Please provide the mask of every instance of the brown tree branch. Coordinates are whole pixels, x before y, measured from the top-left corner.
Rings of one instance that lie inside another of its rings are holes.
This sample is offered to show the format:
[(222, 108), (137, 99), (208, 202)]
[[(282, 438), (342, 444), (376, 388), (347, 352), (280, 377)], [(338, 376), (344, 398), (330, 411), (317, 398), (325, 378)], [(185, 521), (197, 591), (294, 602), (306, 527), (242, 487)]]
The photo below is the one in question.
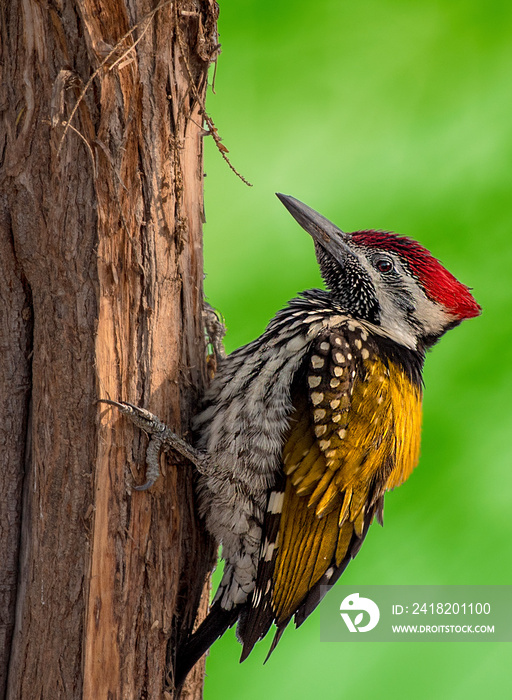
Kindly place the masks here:
[[(7, 390), (0, 396), (2, 453), (0, 517), (0, 550), (2, 554), (3, 640), (0, 670), (8, 698), (160, 698), (173, 691), (173, 658), (181, 639), (193, 625), (199, 605), (207, 610), (206, 578), (214, 548), (195, 517), (192, 468), (171, 458), (161, 467), (163, 475), (150, 493), (132, 492), (138, 466), (143, 467), (145, 439), (120, 416), (97, 406), (98, 396), (124, 397), (155, 412), (178, 432), (186, 432), (206, 377), (202, 307), (202, 119), (209, 61), (217, 55), (216, 6), (212, 0), (178, 0), (176, 15), (168, 2), (153, 8), (148, 0), (77, 0), (71, 3), (12, 0), (1, 12), (1, 120), (0, 293), (5, 315), (1, 325), (0, 381)], [(181, 696), (201, 697), (202, 674), (198, 668)], [(135, 41), (132, 37), (137, 24), (144, 27)]]

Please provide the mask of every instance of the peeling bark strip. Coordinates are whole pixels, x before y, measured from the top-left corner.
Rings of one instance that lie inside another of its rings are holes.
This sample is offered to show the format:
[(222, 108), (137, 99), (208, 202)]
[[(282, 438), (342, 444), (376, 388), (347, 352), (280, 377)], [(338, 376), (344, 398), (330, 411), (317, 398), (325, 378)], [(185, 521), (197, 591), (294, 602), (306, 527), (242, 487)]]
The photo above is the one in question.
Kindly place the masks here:
[[(208, 66), (218, 53), (214, 0), (180, 0), (158, 4), (145, 0), (9, 1), (0, 11), (0, 412), (0, 696), (10, 698), (171, 698), (174, 653), (181, 640), (194, 623), (202, 592), (202, 612), (208, 603), (204, 582), (211, 563), (212, 546), (195, 520), (191, 467), (168, 460), (160, 480), (150, 493), (131, 492), (131, 484), (142, 481), (145, 439), (116, 413), (94, 404), (98, 396), (128, 399), (155, 412), (178, 431), (185, 432), (206, 378), (202, 316), (202, 119)], [(181, 697), (201, 698), (202, 671), (198, 668)]]

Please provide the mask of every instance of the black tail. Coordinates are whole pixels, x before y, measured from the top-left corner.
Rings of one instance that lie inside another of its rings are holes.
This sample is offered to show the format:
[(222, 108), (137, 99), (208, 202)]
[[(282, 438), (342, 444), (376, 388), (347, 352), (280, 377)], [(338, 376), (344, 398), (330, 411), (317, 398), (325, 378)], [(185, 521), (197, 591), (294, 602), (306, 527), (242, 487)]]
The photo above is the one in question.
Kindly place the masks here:
[(240, 607), (235, 607), (230, 610), (226, 610), (220, 607), (220, 602), (215, 602), (207, 616), (195, 631), (178, 651), (176, 662), (175, 681), (176, 690), (179, 691), (189, 672), (200, 658), (210, 647), (227, 629), (235, 624), (240, 613)]

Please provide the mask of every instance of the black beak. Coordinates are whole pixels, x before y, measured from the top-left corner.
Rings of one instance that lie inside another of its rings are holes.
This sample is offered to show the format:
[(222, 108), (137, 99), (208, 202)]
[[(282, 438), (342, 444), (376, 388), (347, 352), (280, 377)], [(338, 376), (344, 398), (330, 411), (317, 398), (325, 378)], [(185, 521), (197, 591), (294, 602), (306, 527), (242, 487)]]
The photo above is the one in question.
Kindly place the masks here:
[(276, 193), (276, 195), (302, 228), (312, 236), (313, 240), (335, 258), (339, 263), (343, 264), (344, 259), (349, 255), (355, 257), (348, 243), (350, 239), (348, 235), (342, 231), (326, 218), (314, 210), (293, 197), (284, 194)]

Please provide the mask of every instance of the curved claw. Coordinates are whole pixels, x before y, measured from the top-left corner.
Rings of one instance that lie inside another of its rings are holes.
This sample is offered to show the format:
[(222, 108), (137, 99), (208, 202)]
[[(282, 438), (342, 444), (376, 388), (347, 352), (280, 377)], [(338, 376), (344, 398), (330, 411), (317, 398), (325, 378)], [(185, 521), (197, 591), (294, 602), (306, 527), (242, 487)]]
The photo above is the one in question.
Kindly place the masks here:
[(143, 485), (135, 486), (134, 485), (133, 490), (140, 491), (144, 491), (148, 490), (154, 485), (155, 481), (154, 479), (148, 479)]
[(97, 403), (103, 403), (115, 406), (119, 408), (123, 408), (125, 406), (124, 402), (120, 402), (112, 400), (106, 399), (97, 399)]

